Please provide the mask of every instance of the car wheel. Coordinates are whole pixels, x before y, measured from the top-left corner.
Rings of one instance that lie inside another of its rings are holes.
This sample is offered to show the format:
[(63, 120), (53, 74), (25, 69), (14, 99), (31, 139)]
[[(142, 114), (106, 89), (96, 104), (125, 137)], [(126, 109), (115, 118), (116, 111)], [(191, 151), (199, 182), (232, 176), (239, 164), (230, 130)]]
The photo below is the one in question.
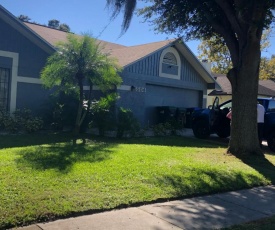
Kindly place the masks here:
[(271, 151), (275, 152), (275, 131), (272, 131), (267, 140), (268, 146)]
[(193, 126), (193, 132), (195, 136), (196, 137), (200, 139), (205, 139), (209, 137), (210, 135), (209, 125), (205, 121), (201, 120), (202, 121), (197, 121)]

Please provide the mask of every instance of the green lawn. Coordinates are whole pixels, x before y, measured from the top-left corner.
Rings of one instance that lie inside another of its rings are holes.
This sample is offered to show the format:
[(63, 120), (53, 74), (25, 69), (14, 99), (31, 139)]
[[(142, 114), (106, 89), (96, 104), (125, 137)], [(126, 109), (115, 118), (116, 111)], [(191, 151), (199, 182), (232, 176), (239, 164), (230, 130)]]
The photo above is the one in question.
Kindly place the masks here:
[(239, 189), (268, 184), (275, 182), (274, 166), (275, 162), (275, 156), (267, 152), (265, 158), (257, 158), (241, 160), (234, 156), (225, 154), (226, 148), (225, 144), (180, 137), (141, 138), (126, 140), (122, 140), (90, 138), (86, 145), (78, 144), (75, 148), (68, 141), (69, 135), (41, 135), (1, 136), (0, 151), (0, 229), (63, 217), (97, 212), (110, 209), (159, 201)]
[(229, 228), (225, 228), (222, 230), (274, 230), (275, 228), (275, 216), (271, 216), (273, 217), (265, 218), (260, 220), (254, 221), (240, 225), (237, 225)]

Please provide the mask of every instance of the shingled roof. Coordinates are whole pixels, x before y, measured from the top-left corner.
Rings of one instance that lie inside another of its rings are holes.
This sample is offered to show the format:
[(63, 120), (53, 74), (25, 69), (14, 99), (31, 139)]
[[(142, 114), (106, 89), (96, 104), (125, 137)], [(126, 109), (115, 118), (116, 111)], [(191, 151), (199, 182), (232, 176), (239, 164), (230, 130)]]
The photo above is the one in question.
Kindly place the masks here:
[[(216, 80), (221, 87), (222, 89), (221, 91), (213, 90), (210, 94), (209, 92), (209, 96), (224, 95), (231, 95), (232, 93), (232, 91), (231, 84), (225, 74), (213, 74)], [(258, 95), (264, 96), (273, 97), (275, 96), (275, 82), (272, 80), (260, 80), (259, 82)]]
[(151, 54), (175, 41), (177, 39), (171, 39), (173, 40), (168, 40), (157, 42), (146, 44), (134, 46), (126, 47), (119, 49), (115, 49), (111, 51), (111, 55), (115, 57), (119, 60), (119, 64), (122, 66), (125, 66), (147, 56), (147, 55)]
[[(105, 52), (110, 54), (111, 56), (116, 58), (121, 66), (125, 66), (138, 60), (168, 45), (177, 39), (168, 40), (141, 45), (133, 46), (129, 46), (129, 47), (122, 45), (104, 41), (97, 39), (102, 46)], [(47, 42), (53, 46), (55, 46), (58, 42), (62, 41), (66, 41), (68, 33), (66, 32), (51, 28), (45, 26), (27, 22), (23, 23), (32, 30), (39, 36)]]
[[(54, 46), (59, 42), (61, 41), (64, 42), (68, 39), (67, 38), (68, 33), (63, 31), (45, 26), (27, 22), (25, 22), (23, 23), (27, 26), (42, 38), (53, 46)], [(104, 41), (98, 39), (98, 42), (103, 46), (106, 51), (106, 52), (110, 52), (112, 50), (127, 47), (122, 45)], [(75, 35), (78, 36), (80, 35)]]

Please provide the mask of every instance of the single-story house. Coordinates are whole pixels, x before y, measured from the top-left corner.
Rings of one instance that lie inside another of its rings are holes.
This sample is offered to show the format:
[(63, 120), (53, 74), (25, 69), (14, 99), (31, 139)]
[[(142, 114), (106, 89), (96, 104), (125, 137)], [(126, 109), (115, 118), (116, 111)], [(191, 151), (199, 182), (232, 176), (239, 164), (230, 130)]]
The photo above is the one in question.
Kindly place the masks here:
[[(98, 40), (103, 46), (105, 52), (116, 58), (123, 69), (121, 76), (124, 82), (116, 89), (121, 98), (117, 101), (117, 106), (131, 109), (142, 125), (150, 125), (156, 123), (156, 107), (163, 106), (186, 108), (195, 107), (206, 107), (207, 103), (207, 90), (219, 87), (211, 73), (205, 68), (181, 39), (168, 40), (135, 46), (126, 46)], [(48, 57), (56, 51), (55, 44), (59, 41), (66, 41), (67, 33), (65, 32), (34, 23), (22, 22), (0, 5), (0, 29), (1, 33), (0, 40), (0, 108), (12, 112), (17, 109), (28, 108), (34, 111), (38, 111), (48, 98), (50, 92), (42, 87), (40, 79), (40, 73), (45, 64)]]
[[(221, 90), (215, 90), (211, 91), (208, 95), (208, 105), (206, 106), (212, 105), (213, 101), (214, 101), (215, 97), (219, 97), (219, 102), (222, 103), (232, 98), (232, 90), (230, 81), (228, 79), (225, 74), (216, 74), (212, 73), (217, 82), (221, 88)], [(258, 96), (266, 98), (275, 97), (275, 83), (273, 79), (268, 79), (270, 80), (259, 80), (258, 92)]]

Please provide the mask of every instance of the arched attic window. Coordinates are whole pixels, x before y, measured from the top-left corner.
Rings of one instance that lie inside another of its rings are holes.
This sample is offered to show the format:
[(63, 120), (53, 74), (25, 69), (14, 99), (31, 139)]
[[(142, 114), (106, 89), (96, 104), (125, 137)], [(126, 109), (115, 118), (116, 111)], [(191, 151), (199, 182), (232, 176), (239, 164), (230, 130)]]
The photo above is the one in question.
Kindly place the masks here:
[(163, 59), (163, 63), (170, 64), (176, 66), (177, 66), (177, 62), (176, 58), (174, 54), (170, 52), (168, 52), (164, 55)]
[(162, 77), (177, 79), (180, 79), (181, 65), (180, 57), (176, 49), (172, 47), (169, 47), (164, 50), (163, 51), (160, 58), (159, 69), (159, 76)]

